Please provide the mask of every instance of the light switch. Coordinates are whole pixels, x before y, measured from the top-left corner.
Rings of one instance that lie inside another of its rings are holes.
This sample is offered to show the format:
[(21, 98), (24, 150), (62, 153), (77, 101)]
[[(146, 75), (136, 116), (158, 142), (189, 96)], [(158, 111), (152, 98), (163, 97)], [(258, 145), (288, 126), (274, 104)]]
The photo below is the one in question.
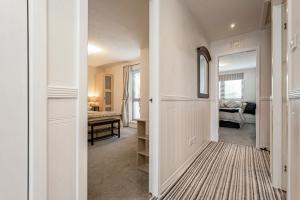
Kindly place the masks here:
[(295, 34), (289, 43), (290, 49), (291, 51), (295, 51), (297, 49), (298, 43), (297, 45), (298, 41), (296, 40), (298, 40), (297, 36), (298, 38), (297, 34)]

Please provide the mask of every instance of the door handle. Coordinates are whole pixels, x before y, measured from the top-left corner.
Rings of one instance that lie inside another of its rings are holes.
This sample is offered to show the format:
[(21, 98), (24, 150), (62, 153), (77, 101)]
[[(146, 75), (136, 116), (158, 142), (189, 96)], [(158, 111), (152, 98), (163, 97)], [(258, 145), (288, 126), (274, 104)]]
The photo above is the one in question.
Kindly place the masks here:
[(152, 97), (151, 99), (150, 97), (149, 102), (152, 103), (153, 101)]
[(292, 52), (296, 50), (298, 46), (298, 40), (297, 42), (298, 38), (297, 34), (296, 33), (289, 43), (290, 49)]

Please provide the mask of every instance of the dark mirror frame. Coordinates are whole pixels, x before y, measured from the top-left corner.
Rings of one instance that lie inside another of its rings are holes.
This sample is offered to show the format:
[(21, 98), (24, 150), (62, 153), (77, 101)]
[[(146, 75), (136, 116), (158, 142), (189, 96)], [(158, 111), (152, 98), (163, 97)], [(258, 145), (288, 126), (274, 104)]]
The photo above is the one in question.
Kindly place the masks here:
[[(209, 98), (209, 70), (209, 62), (211, 61), (211, 57), (209, 51), (205, 46), (200, 46), (202, 47), (197, 48), (197, 90), (198, 98)], [(207, 62), (207, 69), (208, 67), (207, 76), (207, 84), (208, 92), (207, 94), (201, 93), (200, 92), (200, 57), (202, 54), (205, 58)]]

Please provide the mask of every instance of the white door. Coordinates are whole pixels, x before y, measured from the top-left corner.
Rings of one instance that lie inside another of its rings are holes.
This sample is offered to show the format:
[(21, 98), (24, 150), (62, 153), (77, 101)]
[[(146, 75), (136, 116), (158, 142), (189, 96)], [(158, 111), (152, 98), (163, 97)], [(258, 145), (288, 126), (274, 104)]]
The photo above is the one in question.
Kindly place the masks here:
[(289, 154), (288, 163), (288, 200), (294, 200), (299, 199), (300, 195), (299, 185), (300, 181), (300, 116), (300, 49), (299, 45), (300, 33), (300, 0), (288, 0), (288, 40), (289, 44), (288, 55), (288, 75), (289, 104), (289, 123), (288, 146), (288, 156)]
[(159, 7), (159, 0), (149, 0), (150, 12), (150, 23), (149, 54), (149, 102), (149, 142), (150, 140), (149, 149), (149, 156), (150, 154), (149, 163), (149, 190), (154, 196), (158, 196), (160, 192), (159, 189), (160, 185), (159, 184), (159, 131), (160, 111), (159, 113), (160, 99), (159, 70)]
[(113, 103), (113, 76), (111, 75), (105, 75), (104, 78), (104, 105), (105, 111), (112, 111), (113, 109), (113, 105), (112, 107)]
[(0, 25), (1, 29), (0, 34), (0, 89), (1, 96), (0, 101), (0, 189), (0, 200), (23, 200), (27, 199), (28, 167), (28, 100), (28, 62), (27, 58), (28, 54), (27, 47), (27, 0), (0, 0)]

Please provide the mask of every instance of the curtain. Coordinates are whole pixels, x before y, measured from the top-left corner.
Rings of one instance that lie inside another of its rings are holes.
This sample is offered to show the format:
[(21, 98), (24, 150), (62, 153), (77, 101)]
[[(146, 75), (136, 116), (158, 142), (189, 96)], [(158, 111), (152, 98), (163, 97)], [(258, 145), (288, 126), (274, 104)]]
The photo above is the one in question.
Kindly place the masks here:
[(122, 110), (122, 116), (123, 126), (128, 127), (129, 125), (129, 80), (130, 66), (128, 65), (123, 67), (123, 87), (124, 85), (123, 92)]
[(219, 75), (219, 81), (223, 81), (236, 80), (243, 80), (244, 78), (244, 73), (233, 73), (231, 74), (223, 74)]
[[(219, 99), (224, 99), (229, 96), (229, 97), (236, 98), (242, 98), (243, 94), (243, 89), (241, 84), (241, 91), (234, 91), (234, 87), (230, 89), (233, 89), (229, 91), (226, 91), (225, 88), (225, 82), (227, 81), (242, 80), (242, 85), (243, 83), (244, 77), (244, 73), (232, 73), (228, 74), (220, 74), (219, 77)], [(239, 93), (241, 92), (241, 94), (240, 95), (236, 95), (239, 94)]]

